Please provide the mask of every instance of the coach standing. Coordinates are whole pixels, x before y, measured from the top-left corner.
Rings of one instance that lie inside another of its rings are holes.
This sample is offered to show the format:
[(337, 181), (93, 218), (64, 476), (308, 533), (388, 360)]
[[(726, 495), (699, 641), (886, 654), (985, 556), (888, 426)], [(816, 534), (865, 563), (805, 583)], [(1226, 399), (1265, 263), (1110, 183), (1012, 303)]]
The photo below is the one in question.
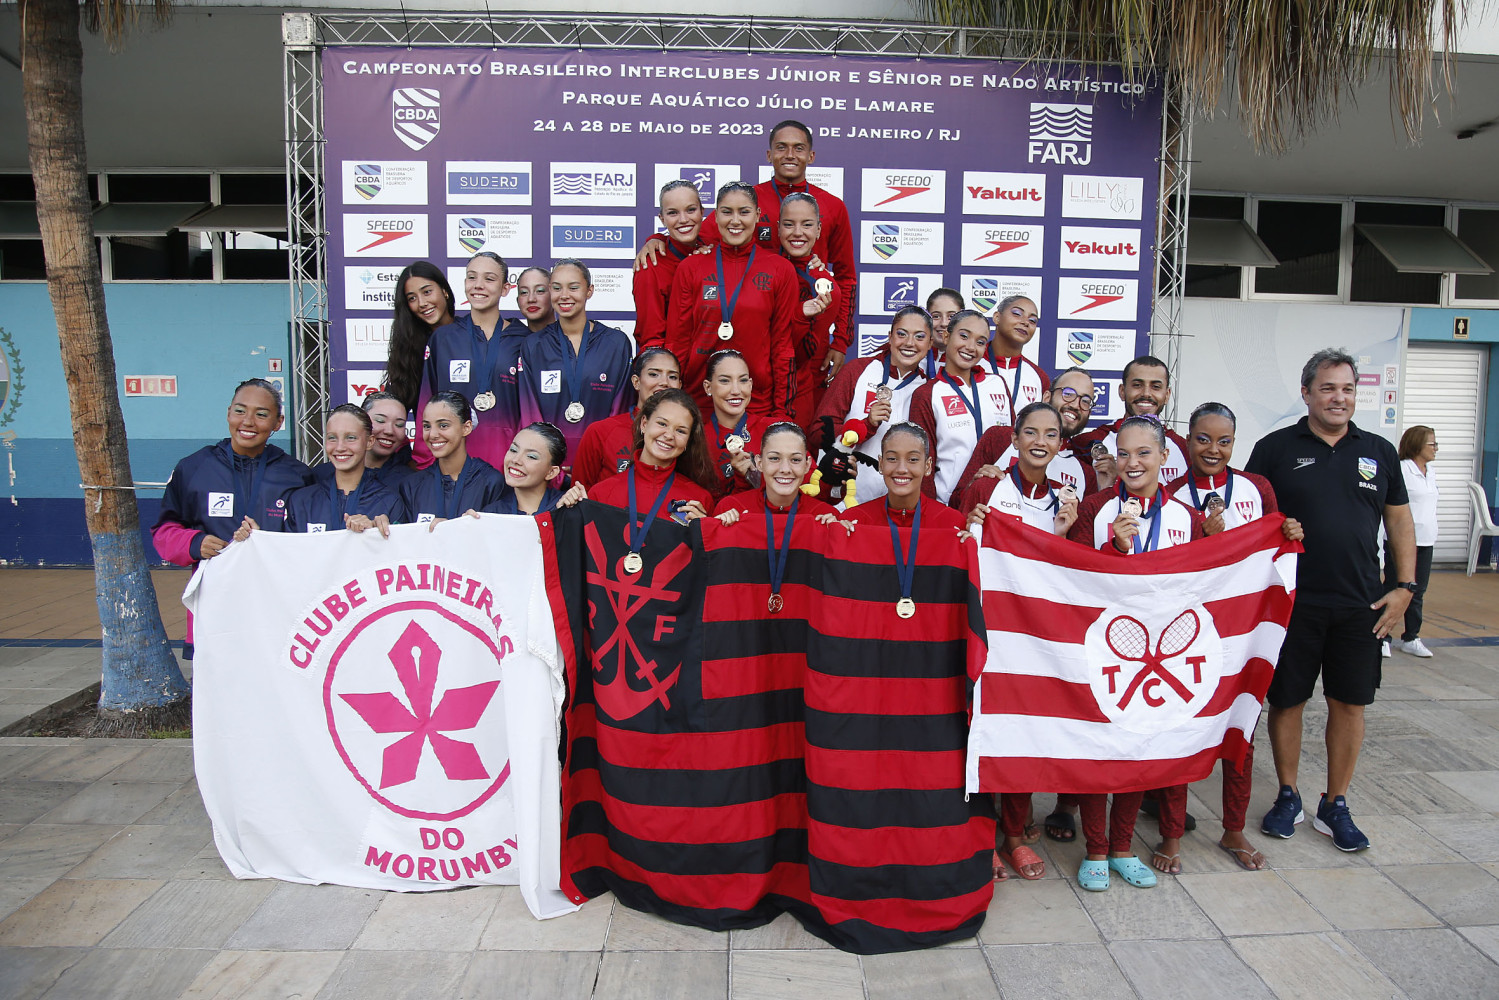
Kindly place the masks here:
[[(1265, 435), (1256, 445), (1245, 470), (1268, 478), (1284, 513), (1305, 525), (1305, 553), (1298, 563), (1296, 602), (1268, 696), (1270, 739), (1281, 790), (1261, 826), (1265, 834), (1289, 839), (1304, 816), (1298, 783), (1303, 711), (1321, 673), (1329, 716), (1326, 734), (1328, 773), (1326, 788), (1312, 824), (1342, 851), (1366, 850), (1370, 843), (1353, 822), (1345, 799), (1363, 741), (1365, 707), (1373, 702), (1381, 677), (1381, 642), (1401, 620), (1414, 592), (1415, 533), (1397, 450), (1385, 439), (1353, 424), (1358, 371), (1354, 358), (1340, 350), (1324, 349), (1311, 356), (1302, 371), (1302, 397), (1308, 412), (1297, 424)], [(1383, 594), (1377, 549), (1382, 518), (1395, 556), (1394, 588)]]

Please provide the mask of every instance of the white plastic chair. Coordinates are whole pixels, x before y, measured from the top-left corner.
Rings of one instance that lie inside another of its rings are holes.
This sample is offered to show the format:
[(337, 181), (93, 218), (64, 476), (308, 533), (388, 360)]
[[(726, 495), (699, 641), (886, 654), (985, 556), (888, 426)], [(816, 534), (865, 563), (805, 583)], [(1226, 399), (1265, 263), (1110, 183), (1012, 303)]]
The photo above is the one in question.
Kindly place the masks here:
[(1475, 572), (1481, 540), (1485, 537), (1499, 537), (1499, 528), (1493, 520), (1485, 491), (1479, 483), (1470, 481), (1467, 485), (1473, 508), (1473, 526), (1469, 549), (1467, 568), (1467, 575), (1472, 576)]

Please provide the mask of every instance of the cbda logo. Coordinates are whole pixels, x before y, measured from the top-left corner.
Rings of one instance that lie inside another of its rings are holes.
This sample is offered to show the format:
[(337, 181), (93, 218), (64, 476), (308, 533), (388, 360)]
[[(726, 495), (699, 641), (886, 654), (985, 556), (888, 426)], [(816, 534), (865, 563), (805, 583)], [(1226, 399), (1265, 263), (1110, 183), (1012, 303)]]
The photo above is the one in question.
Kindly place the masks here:
[(397, 88), (392, 94), (392, 127), (397, 137), (412, 150), (421, 150), (439, 135), (441, 124), (440, 108), (441, 102), (439, 89), (431, 88), (413, 88)]
[(365, 200), (373, 199), (379, 192), (381, 188), (381, 167), (377, 164), (359, 164), (356, 168), (354, 179), (354, 185), (356, 193)]

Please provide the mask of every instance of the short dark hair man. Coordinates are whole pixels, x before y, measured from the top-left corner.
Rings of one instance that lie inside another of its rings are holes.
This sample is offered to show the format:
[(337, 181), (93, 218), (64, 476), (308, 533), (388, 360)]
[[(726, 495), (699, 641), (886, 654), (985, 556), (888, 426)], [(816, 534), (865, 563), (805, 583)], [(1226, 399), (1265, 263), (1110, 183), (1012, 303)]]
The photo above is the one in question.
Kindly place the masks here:
[[(1321, 674), (1329, 714), (1326, 735), (1328, 770), (1326, 789), (1315, 814), (1314, 826), (1343, 851), (1365, 850), (1370, 843), (1353, 822), (1345, 798), (1363, 741), (1365, 706), (1372, 703), (1381, 678), (1381, 642), (1402, 619), (1414, 589), (1415, 539), (1408, 497), (1396, 449), (1389, 441), (1352, 423), (1358, 379), (1356, 360), (1341, 350), (1325, 349), (1314, 354), (1303, 367), (1301, 392), (1308, 414), (1295, 425), (1272, 432), (1257, 442), (1245, 470), (1270, 480), (1282, 511), (1303, 523), (1305, 553), (1298, 562), (1296, 601), (1269, 693), (1269, 732), (1281, 791), (1261, 825), (1265, 834), (1289, 839), (1304, 816), (1297, 783), (1304, 708)], [(1378, 559), (1378, 535), (1383, 521), (1395, 558), (1395, 588), (1384, 594)]]
[[(1070, 446), (1081, 461), (1091, 464), (1095, 472), (1099, 489), (1108, 489), (1117, 482), (1116, 444), (1118, 429), (1129, 416), (1154, 415), (1164, 420), (1164, 414), (1171, 396), (1170, 371), (1165, 362), (1153, 356), (1144, 355), (1133, 359), (1124, 368), (1118, 390), (1119, 397), (1124, 405), (1124, 417), (1072, 438)], [(1166, 455), (1160, 471), (1160, 483), (1168, 483), (1185, 474), (1189, 468), (1187, 443), (1179, 434), (1167, 428)], [(1104, 447), (1097, 456), (1093, 454), (1094, 446), (1101, 443)]]

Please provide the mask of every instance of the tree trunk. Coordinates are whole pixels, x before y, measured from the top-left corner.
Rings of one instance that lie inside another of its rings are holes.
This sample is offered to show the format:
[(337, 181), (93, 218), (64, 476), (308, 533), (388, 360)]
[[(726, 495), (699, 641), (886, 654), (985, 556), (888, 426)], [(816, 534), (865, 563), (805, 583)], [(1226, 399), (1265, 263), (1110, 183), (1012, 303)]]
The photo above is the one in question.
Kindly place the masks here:
[(131, 489), (99, 489), (95, 486), (131, 486), (132, 476), (92, 224), (82, 114), (82, 55), (79, 0), (23, 0), (20, 5), (24, 100), (30, 156), (50, 294), (56, 319), (71, 410), (73, 438), (82, 480), (96, 575), (97, 604), (103, 633), (101, 715), (112, 716), (177, 705), (187, 698), (190, 690), (168, 645), (141, 541), (136, 497)]

